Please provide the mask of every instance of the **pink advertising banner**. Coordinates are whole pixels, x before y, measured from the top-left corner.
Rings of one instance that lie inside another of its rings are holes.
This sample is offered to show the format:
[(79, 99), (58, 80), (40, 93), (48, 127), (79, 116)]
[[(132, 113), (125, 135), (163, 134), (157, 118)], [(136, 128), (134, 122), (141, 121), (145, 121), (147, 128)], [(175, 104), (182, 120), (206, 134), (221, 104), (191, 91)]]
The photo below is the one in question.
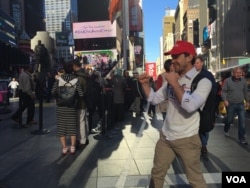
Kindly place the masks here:
[(146, 72), (149, 76), (153, 77), (153, 78), (155, 81), (157, 76), (156, 69), (156, 63), (146, 63), (145, 66)]
[(110, 21), (99, 21), (97, 22), (79, 22), (73, 23), (73, 38), (76, 39), (80, 39), (95, 38), (114, 37), (116, 37), (116, 25), (114, 22), (112, 25)]

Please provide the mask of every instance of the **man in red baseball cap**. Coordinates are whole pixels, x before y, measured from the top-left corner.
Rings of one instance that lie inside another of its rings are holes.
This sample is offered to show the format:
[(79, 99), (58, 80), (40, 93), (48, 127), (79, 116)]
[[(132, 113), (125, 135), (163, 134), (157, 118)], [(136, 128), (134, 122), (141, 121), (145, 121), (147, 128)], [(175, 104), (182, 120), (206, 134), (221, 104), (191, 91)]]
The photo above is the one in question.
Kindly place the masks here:
[(191, 43), (184, 41), (177, 41), (173, 48), (164, 54), (172, 56), (172, 62), (176, 71), (166, 73), (166, 80), (168, 84), (163, 85), (156, 93), (149, 87), (149, 77), (146, 73), (139, 76), (139, 80), (141, 84), (148, 102), (154, 104), (158, 104), (167, 99), (168, 99), (167, 111), (165, 119), (160, 133), (160, 137), (156, 144), (153, 167), (151, 173), (150, 188), (163, 187), (165, 177), (167, 172), (176, 156), (177, 156), (182, 160), (187, 179), (192, 187), (207, 188), (205, 180), (202, 173), (200, 158), (201, 144), (200, 138), (198, 133), (199, 129), (199, 121), (200, 121), (198, 109), (203, 107), (205, 103), (212, 86), (212, 83), (206, 78), (201, 79), (198, 84), (196, 89), (191, 93), (191, 85), (192, 81), (198, 73), (198, 72), (193, 65), (195, 61), (196, 52), (194, 47)]
[(193, 68), (193, 63), (194, 65), (196, 55), (196, 51), (194, 46), (192, 43), (185, 41), (177, 41), (173, 47), (170, 51), (164, 53), (164, 55), (171, 55), (173, 64), (175, 69), (175, 73), (177, 73), (180, 75), (184, 74), (189, 70)]

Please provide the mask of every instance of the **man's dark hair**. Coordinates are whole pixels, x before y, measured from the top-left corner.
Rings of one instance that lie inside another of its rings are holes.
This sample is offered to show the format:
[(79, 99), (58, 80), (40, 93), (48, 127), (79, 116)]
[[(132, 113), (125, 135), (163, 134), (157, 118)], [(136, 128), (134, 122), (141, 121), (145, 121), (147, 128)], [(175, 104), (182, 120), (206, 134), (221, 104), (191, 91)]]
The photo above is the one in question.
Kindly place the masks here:
[(172, 63), (172, 59), (167, 59), (164, 63), (164, 68), (166, 72), (170, 72), (170, 67)]
[(197, 56), (196, 56), (195, 60), (198, 59), (200, 59), (203, 63), (205, 60), (205, 59), (203, 55), (199, 55)]
[(95, 81), (98, 77), (99, 79), (99, 76), (95, 74), (93, 74), (90, 76), (90, 80)]
[[(194, 65), (196, 58), (195, 56), (194, 56), (191, 62), (192, 65)], [(185, 58), (186, 57), (190, 55), (189, 53), (184, 53)]]
[(78, 59), (74, 59), (72, 62), (72, 64), (78, 66), (76, 67), (81, 67), (82, 65)]
[(65, 63), (63, 66), (63, 68), (66, 74), (72, 74), (73, 72), (73, 64), (71, 63)]

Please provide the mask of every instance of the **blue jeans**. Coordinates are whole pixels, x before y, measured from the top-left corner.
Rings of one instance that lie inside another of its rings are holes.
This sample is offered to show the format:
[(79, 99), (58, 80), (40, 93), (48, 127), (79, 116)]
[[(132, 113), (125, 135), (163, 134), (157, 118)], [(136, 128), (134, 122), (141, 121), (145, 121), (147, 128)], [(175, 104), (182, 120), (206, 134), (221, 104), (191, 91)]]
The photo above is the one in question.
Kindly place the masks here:
[(240, 141), (245, 140), (245, 109), (243, 101), (242, 103), (229, 103), (229, 106), (227, 108), (227, 117), (225, 122), (224, 131), (227, 132), (229, 131), (231, 122), (232, 122), (235, 114), (235, 112), (238, 116), (238, 138)]
[(209, 135), (209, 133), (207, 132), (203, 132), (205, 133), (199, 133), (200, 138), (202, 145), (202, 146), (206, 146), (208, 141)]

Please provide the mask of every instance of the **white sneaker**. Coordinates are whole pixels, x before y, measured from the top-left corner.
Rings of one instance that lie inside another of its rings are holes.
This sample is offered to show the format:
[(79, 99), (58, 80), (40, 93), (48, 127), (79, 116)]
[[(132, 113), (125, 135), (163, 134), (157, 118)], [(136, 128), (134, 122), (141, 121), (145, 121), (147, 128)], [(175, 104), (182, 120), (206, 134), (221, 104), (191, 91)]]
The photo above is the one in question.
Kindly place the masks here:
[(249, 143), (245, 140), (239, 140), (240, 144), (244, 144), (247, 145)]
[(91, 130), (91, 132), (96, 133), (100, 133), (101, 132), (101, 128), (102, 127), (98, 126), (97, 127)]
[(227, 137), (231, 136), (229, 134), (229, 133), (224, 131), (224, 135)]

